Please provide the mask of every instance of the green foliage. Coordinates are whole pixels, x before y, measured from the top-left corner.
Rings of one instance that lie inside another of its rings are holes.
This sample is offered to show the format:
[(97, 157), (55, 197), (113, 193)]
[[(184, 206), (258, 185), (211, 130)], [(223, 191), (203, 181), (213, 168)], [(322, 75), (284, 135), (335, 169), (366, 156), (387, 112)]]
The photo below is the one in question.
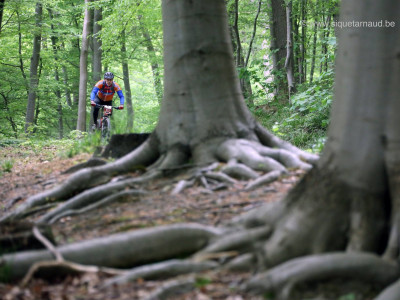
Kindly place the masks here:
[(269, 129), (276, 135), (284, 139), (301, 148), (308, 149), (314, 152), (321, 152), (326, 139), (326, 131), (329, 124), (329, 117), (332, 100), (333, 71), (328, 71), (318, 78), (312, 83), (299, 86), (299, 91), (291, 99), (291, 105), (287, 105), (272, 101), (258, 106), (252, 110), (256, 117), (265, 127)]
[[(3, 20), (10, 20), (3, 24), (0, 40), (0, 74), (2, 81), (0, 88), (0, 147), (14, 143), (22, 143), (28, 137), (34, 140), (29, 147), (40, 152), (40, 144), (47, 140), (59, 139), (66, 147), (73, 146), (66, 155), (70, 156), (95, 149), (100, 143), (100, 138), (95, 134), (82, 136), (74, 130), (76, 126), (80, 52), (84, 5), (83, 1), (44, 0), (43, 5), (42, 38), (35, 119), (28, 136), (24, 132), (29, 76), (29, 69), (35, 20), (35, 7), (28, 1), (5, 1)], [(311, 148), (318, 152), (323, 147), (326, 128), (329, 122), (328, 114), (332, 97), (331, 91), (336, 44), (334, 28), (326, 26), (327, 16), (337, 11), (337, 0), (321, 2), (313, 0), (307, 1), (293, 0), (294, 47), (297, 52), (301, 47), (301, 28), (305, 27), (305, 58), (306, 70), (310, 70), (313, 57), (315, 61), (314, 82), (309, 84), (310, 73), (302, 85), (298, 86), (298, 93), (292, 97), (290, 106), (273, 102), (278, 83), (286, 80), (285, 72), (272, 69), (270, 28), (270, 6), (262, 4), (256, 27), (256, 32), (247, 66), (237, 66), (240, 78), (250, 82), (252, 94), (246, 94), (248, 103), (257, 102), (251, 109), (264, 125), (283, 138), (301, 147)], [(161, 2), (153, 0), (133, 1), (119, 0), (113, 1), (99, 0), (90, 2), (89, 7), (102, 9), (102, 31), (99, 35), (102, 41), (103, 59), (103, 69), (113, 71), (126, 96), (126, 88), (123, 81), (122, 63), (124, 56), (121, 50), (121, 33), (126, 32), (126, 58), (128, 62), (134, 114), (133, 132), (151, 132), (156, 126), (160, 109), (154, 85), (155, 76), (151, 67), (158, 64), (160, 73), (157, 78), (163, 78)], [(254, 23), (259, 1), (239, 1), (238, 24), (243, 60), (247, 57), (254, 28)], [(114, 113), (112, 124), (114, 133), (126, 133), (127, 109)], [(234, 23), (234, 0), (228, 0), (227, 5), (230, 26)], [(316, 55), (312, 54), (312, 40), (315, 21), (319, 23), (316, 33)], [(89, 52), (88, 97), (93, 85), (91, 70), (91, 54)], [(276, 107), (273, 113), (266, 113), (256, 107), (262, 105)], [(149, 34), (154, 51), (149, 51), (143, 28)], [(302, 18), (301, 7), (306, 2), (305, 22)], [(233, 47), (236, 55), (237, 46), (236, 37), (232, 34)], [(63, 127), (58, 126), (61, 119)], [(55, 41), (56, 49), (51, 44)], [(59, 77), (56, 81), (56, 70)]]
[(212, 283), (212, 279), (208, 277), (196, 277), (196, 281), (195, 284), (197, 288), (201, 288), (206, 286), (207, 285)]
[(64, 150), (60, 152), (60, 156), (63, 156), (71, 158), (81, 153), (94, 153), (97, 147), (101, 146), (102, 141), (101, 139), (100, 132), (98, 131), (90, 134), (85, 132), (77, 131), (79, 130), (75, 130), (70, 132), (67, 139), (63, 140), (64, 146), (65, 144)]
[(3, 172), (11, 172), (12, 169), (14, 164), (14, 160), (12, 159), (6, 159), (6, 160), (1, 162), (1, 168), (0, 173)]
[(342, 296), (337, 299), (339, 300), (356, 300), (357, 298), (357, 296), (353, 293), (349, 293), (351, 294), (347, 294)]

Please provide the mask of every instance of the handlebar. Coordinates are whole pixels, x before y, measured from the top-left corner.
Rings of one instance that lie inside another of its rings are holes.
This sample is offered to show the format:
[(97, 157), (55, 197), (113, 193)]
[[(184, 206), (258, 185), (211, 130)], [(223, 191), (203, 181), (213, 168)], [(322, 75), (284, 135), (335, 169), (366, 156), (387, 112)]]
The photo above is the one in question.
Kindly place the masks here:
[[(93, 107), (97, 107), (100, 108), (106, 106), (111, 106), (109, 105), (103, 105), (97, 104)], [(115, 109), (119, 110), (120, 109), (119, 106), (112, 106), (113, 109)]]

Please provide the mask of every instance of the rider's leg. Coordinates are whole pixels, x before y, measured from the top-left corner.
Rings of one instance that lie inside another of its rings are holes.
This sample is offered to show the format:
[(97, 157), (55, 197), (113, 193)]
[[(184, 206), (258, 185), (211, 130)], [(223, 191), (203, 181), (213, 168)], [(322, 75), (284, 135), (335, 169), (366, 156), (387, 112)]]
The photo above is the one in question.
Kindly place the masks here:
[[(94, 126), (97, 127), (97, 121), (100, 108), (95, 106), (93, 110), (93, 118)], [(98, 105), (105, 105), (105, 102), (100, 99), (96, 96), (94, 100), (94, 102)]]

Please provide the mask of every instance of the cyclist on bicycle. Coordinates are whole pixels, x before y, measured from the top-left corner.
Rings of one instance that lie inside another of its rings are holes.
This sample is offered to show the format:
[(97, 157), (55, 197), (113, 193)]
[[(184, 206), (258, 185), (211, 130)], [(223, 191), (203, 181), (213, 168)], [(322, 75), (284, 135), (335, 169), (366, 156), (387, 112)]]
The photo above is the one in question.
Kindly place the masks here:
[(113, 81), (114, 77), (114, 74), (110, 72), (106, 72), (104, 75), (104, 79), (97, 82), (92, 90), (90, 98), (91, 104), (94, 108), (93, 113), (93, 121), (94, 119), (93, 129), (97, 129), (97, 122), (99, 110), (100, 109), (97, 105), (112, 105), (112, 100), (116, 91), (120, 99), (120, 104), (119, 109), (124, 109), (124, 96), (122, 91), (120, 87), (117, 83)]

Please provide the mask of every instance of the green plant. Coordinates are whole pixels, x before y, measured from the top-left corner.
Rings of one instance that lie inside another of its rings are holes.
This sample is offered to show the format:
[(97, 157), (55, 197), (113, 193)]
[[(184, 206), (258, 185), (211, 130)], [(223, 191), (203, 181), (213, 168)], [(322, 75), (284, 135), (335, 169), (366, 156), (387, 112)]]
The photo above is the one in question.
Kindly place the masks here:
[(212, 281), (210, 278), (206, 277), (196, 277), (196, 283), (195, 283), (198, 288), (204, 287), (205, 286), (213, 282)]
[(356, 295), (354, 293), (350, 293), (350, 294), (343, 295), (338, 298), (338, 300), (356, 300)]
[(5, 160), (5, 161), (1, 163), (1, 168), (2, 172), (11, 172), (14, 165), (14, 160), (12, 159), (9, 159)]

